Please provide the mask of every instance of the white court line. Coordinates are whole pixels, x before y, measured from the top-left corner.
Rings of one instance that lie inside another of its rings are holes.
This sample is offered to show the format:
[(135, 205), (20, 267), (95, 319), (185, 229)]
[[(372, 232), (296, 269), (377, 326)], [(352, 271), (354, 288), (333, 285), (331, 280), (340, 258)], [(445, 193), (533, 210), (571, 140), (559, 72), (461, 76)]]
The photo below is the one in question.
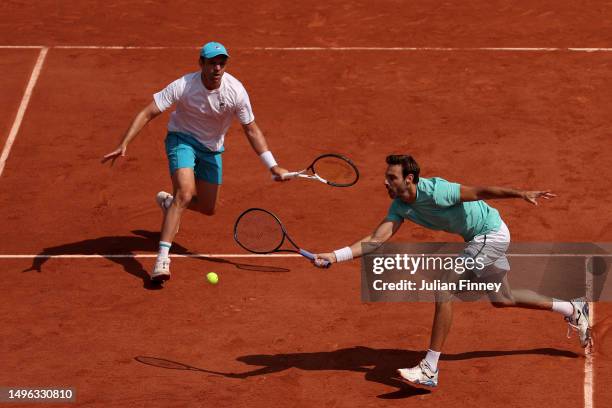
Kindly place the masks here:
[(20, 127), (28, 105), (35, 85), (43, 66), (44, 61), (48, 51), (48, 48), (42, 48), (40, 52), (22, 99), (16, 116), (10, 131), (0, 158), (0, 176), (2, 175), (4, 168), (13, 144), (15, 140)]
[[(14, 255), (0, 255), (0, 259), (36, 259), (40, 258), (45, 259), (85, 259), (108, 258), (156, 258), (158, 254), (64, 254), (52, 255), (40, 254), (36, 255), (22, 254), (16, 254)], [(295, 254), (170, 254), (170, 257), (175, 258), (278, 258), (301, 257), (301, 255)]]
[(543, 47), (252, 47), (251, 50), (291, 51), (431, 51), (446, 52), (475, 51), (489, 51), (512, 52), (605, 52), (612, 52), (612, 48), (565, 48)]
[[(233, 47), (237, 50), (248, 51), (424, 51), (447, 52), (471, 51), (510, 52), (585, 52), (589, 53), (598, 52), (612, 52), (612, 48), (601, 47), (597, 48), (591, 47), (358, 47), (318, 47), (314, 46), (310, 47), (258, 47)], [(0, 45), (0, 49), (71, 49), (124, 50), (159, 50), (200, 49), (200, 47), (192, 46), (132, 46), (110, 45), (64, 45), (48, 46), (26, 45)]]
[(161, 46), (100, 46), (84, 45), (82, 46), (55, 46), (51, 48), (60, 49), (92, 49), (115, 50), (151, 50), (180, 49), (200, 49), (200, 47), (186, 46), (173, 46), (169, 47)]
[[(41, 46), (33, 45), (21, 45), (23, 46), (15, 45), (2, 45), (1, 47), (0, 45), (0, 49), (40, 49), (45, 48), (44, 46), (40, 45)], [(49, 48), (53, 48), (51, 47), (46, 47)]]
[[(592, 352), (594, 350), (591, 350), (585, 354), (584, 373), (584, 408), (593, 408), (594, 372), (594, 356)], [(589, 324), (592, 328), (595, 321), (594, 312), (595, 314), (594, 308), (595, 304), (593, 296), (593, 258), (587, 257), (585, 260), (585, 272), (586, 279), (585, 286), (586, 298), (589, 303)]]
[[(4, 254), (0, 255), (0, 259), (35, 259), (39, 258), (46, 259), (87, 259), (110, 258), (156, 258), (157, 254), (150, 253), (146, 254), (46, 254)], [(302, 255), (290, 253), (286, 254), (272, 253), (274, 254), (245, 254), (223, 253), (214, 254), (214, 253), (198, 253), (194, 254), (170, 254), (170, 257), (181, 258), (300, 258)], [(612, 257), (612, 254), (507, 254), (508, 257), (528, 258), (533, 257), (591, 257), (595, 256), (600, 257)], [(437, 256), (457, 256), (457, 253), (441, 254), (431, 254)], [(386, 256), (391, 254), (376, 254), (382, 256)], [(416, 254), (419, 256), (423, 254)]]

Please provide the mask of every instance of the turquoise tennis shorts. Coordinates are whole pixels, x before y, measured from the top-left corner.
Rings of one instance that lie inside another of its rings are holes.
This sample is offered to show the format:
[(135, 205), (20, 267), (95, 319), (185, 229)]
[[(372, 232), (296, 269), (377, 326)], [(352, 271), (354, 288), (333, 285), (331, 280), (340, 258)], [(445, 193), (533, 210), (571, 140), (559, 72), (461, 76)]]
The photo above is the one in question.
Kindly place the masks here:
[(212, 151), (199, 142), (192, 136), (187, 134), (176, 132), (168, 132), (165, 142), (166, 151), (168, 159), (169, 168), (171, 175), (179, 168), (192, 168), (197, 179), (203, 180), (213, 184), (222, 184), (222, 157), (223, 149), (220, 151)]

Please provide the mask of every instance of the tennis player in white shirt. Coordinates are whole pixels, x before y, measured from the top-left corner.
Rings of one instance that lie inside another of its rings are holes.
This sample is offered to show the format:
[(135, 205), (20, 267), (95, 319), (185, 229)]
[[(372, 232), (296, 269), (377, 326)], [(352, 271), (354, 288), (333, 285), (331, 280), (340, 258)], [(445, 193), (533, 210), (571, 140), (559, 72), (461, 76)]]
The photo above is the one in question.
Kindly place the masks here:
[(170, 117), (165, 144), (174, 193), (158, 192), (156, 199), (163, 212), (163, 221), (157, 258), (150, 279), (159, 282), (170, 279), (170, 264), (169, 251), (178, 229), (182, 213), (187, 208), (209, 215), (214, 214), (222, 178), (222, 154), (224, 150), (224, 139), (234, 117), (238, 118), (253, 149), (273, 176), (279, 176), (288, 171), (278, 165), (268, 147), (265, 137), (256, 123), (247, 92), (241, 82), (225, 71), (229, 55), (225, 47), (217, 42), (210, 42), (201, 47), (199, 63), (201, 70), (181, 77), (153, 96), (153, 101), (137, 114), (115, 150), (104, 156), (104, 161), (117, 159), (126, 155), (127, 146), (147, 123), (172, 106), (176, 106)]

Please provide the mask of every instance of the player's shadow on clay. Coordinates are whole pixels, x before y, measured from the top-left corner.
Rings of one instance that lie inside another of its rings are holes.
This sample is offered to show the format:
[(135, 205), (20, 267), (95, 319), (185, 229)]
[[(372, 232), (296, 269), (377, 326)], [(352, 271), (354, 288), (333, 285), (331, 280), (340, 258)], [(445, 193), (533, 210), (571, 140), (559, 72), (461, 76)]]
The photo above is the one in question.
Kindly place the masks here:
[[(143, 230), (132, 230), (133, 236), (108, 236), (68, 243), (52, 247), (44, 248), (32, 262), (31, 266), (22, 272), (34, 271), (41, 272), (43, 266), (52, 256), (61, 255), (99, 255), (122, 266), (125, 271), (143, 281), (143, 287), (150, 289), (160, 289), (159, 285), (151, 283), (148, 272), (134, 255), (138, 253), (148, 252), (153, 254), (157, 253), (159, 238), (159, 233)], [(289, 272), (291, 269), (269, 266), (234, 262), (224, 258), (208, 257), (197, 257), (202, 261), (234, 265), (237, 269), (262, 272)], [(172, 253), (180, 255), (196, 255), (178, 243), (173, 243)], [(120, 253), (122, 256), (112, 256)]]
[[(139, 356), (134, 358), (141, 363), (167, 369), (188, 370), (197, 371), (229, 378), (243, 379), (254, 376), (267, 375), (284, 371), (292, 368), (309, 371), (331, 370), (336, 371), (348, 371), (364, 373), (366, 380), (394, 387), (396, 390), (376, 396), (382, 399), (400, 399), (430, 393), (429, 389), (415, 387), (399, 378), (396, 370), (399, 368), (415, 366), (422, 357), (424, 353), (410, 350), (386, 349), (378, 349), (359, 346), (327, 352), (298, 353), (267, 355), (251, 355), (238, 357), (237, 361), (260, 368), (249, 371), (238, 373), (224, 373), (195, 367), (181, 363), (161, 358)], [(574, 352), (550, 348), (539, 348), (522, 350), (486, 350), (442, 355), (440, 360), (453, 361), (519, 355), (539, 355), (570, 358), (576, 358), (580, 356)]]

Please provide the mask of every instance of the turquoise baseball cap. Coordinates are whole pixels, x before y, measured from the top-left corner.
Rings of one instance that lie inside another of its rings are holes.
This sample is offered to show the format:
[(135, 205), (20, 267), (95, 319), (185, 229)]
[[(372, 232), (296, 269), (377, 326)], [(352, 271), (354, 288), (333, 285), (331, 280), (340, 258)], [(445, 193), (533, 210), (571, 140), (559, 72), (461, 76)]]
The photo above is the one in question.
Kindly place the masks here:
[(200, 56), (207, 59), (215, 57), (219, 55), (224, 55), (230, 57), (225, 47), (221, 43), (217, 42), (209, 42), (203, 46), (200, 52)]

